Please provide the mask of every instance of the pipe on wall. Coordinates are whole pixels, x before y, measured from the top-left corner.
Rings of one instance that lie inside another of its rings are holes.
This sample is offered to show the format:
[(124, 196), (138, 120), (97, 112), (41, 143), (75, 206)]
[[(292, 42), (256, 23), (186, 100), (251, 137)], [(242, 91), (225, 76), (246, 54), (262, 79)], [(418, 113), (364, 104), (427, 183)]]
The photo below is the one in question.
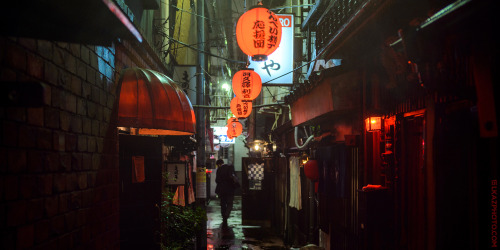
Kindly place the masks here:
[(306, 140), (304, 144), (300, 145), (299, 146), (298, 139), (298, 126), (296, 126), (294, 130), (294, 135), (295, 145), (296, 145), (298, 149), (302, 149), (307, 147), (310, 142), (314, 140), (314, 135), (310, 135)]

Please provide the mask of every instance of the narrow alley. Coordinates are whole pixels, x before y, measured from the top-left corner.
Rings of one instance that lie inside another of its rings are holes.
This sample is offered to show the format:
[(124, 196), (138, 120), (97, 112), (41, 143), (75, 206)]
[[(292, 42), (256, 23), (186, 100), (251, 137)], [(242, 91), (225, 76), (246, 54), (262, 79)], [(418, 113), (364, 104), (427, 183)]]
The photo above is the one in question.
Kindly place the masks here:
[[(37, 0), (4, 0), (0, 8), (0, 250), (34, 249), (39, 250), (176, 250), (255, 249), (327, 250), (475, 250), (498, 249), (498, 191), (500, 87), (498, 19), (500, 0)], [(227, 215), (234, 194), (234, 208)]]
[(271, 228), (268, 228), (257, 225), (246, 225), (242, 224), (241, 213), (241, 196), (235, 196), (233, 207), (233, 210), (229, 219), (227, 227), (222, 225), (222, 218), (220, 212), (220, 204), (218, 199), (210, 200), (207, 209), (207, 250), (216, 249), (288, 249), (284, 244), (282, 239), (273, 233)]

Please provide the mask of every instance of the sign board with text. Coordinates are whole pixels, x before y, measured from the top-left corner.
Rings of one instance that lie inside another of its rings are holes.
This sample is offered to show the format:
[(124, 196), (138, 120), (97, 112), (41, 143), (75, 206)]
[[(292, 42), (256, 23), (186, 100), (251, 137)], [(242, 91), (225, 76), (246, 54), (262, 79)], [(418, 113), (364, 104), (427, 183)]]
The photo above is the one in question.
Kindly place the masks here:
[(197, 71), (196, 66), (184, 65), (180, 65), (182, 66), (175, 66), (174, 69), (173, 77), (172, 78), (177, 85), (184, 90), (188, 97), (192, 105), (196, 105), (196, 82), (197, 78), (196, 77), (196, 73)]
[(249, 61), (250, 63), (248, 68), (252, 68), (261, 78), (263, 84), (293, 84), (293, 64), (294, 56), (293, 58), (294, 46), (294, 19), (292, 14), (278, 14), (278, 16), (282, 25), (282, 36), (280, 44), (276, 51), (269, 55), (267, 60), (258, 62), (252, 61), (250, 56)]
[(206, 168), (204, 167), (199, 167), (201, 168), (197, 168), (196, 175), (196, 198), (206, 198), (207, 196), (207, 192), (206, 188), (207, 186), (206, 181), (207, 183), (206, 172)]
[(168, 173), (168, 177), (167, 184), (170, 185), (184, 185), (186, 180), (186, 164), (185, 162), (177, 163), (167, 162), (165, 163), (166, 167), (166, 172)]

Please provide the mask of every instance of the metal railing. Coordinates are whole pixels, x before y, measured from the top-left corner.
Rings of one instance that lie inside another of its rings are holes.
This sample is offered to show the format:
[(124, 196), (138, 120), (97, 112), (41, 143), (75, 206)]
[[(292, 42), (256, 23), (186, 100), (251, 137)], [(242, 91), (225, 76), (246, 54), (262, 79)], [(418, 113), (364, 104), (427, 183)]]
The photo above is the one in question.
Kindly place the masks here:
[(335, 34), (337, 34), (349, 21), (364, 3), (368, 2), (368, 0), (336, 0), (331, 2), (325, 10), (325, 12), (318, 21), (319, 23), (316, 30), (316, 50), (318, 51), (325, 47)]

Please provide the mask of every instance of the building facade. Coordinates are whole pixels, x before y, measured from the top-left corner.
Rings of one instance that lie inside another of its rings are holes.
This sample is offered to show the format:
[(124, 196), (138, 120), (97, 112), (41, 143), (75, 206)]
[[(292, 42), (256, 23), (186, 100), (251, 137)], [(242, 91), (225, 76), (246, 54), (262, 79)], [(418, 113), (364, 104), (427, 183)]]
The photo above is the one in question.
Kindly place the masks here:
[[(301, 29), (312, 38), (309, 45), (311, 58), (321, 59), (324, 64), (312, 69), (307, 81), (293, 87), (285, 102), (290, 105), (291, 119), (273, 132), (289, 158), (304, 155), (317, 161), (319, 176), (317, 193), (312, 192), (312, 181), (303, 177), (302, 201), (305, 207), (301, 210), (293, 208), (283, 220), (291, 222), (283, 232), (302, 244), (312, 242), (330, 249), (436, 249), (453, 248), (486, 249), (497, 244), (492, 229), (491, 195), (497, 182), (497, 156), (493, 153), (498, 147), (497, 107), (494, 64), (498, 50), (494, 47), (498, 41), (488, 30), (493, 28), (493, 3), (488, 1), (317, 1)], [(282, 161), (281, 171), (288, 174), (287, 161)], [(281, 204), (286, 207), (286, 197)]]
[[(0, 108), (1, 137), (0, 214), (1, 249), (120, 249), (119, 181), (117, 113), (120, 90), (120, 77), (124, 69), (136, 67), (150, 69), (169, 75), (168, 64), (154, 47), (153, 28), (153, 18), (168, 14), (168, 6), (155, 1), (77, 1), (67, 5), (53, 0), (54, 6), (34, 4), (26, 8), (17, 3), (11, 3), (2, 8), (2, 31), (0, 39), (0, 53), (2, 92), (2, 104)], [(96, 19), (89, 20), (90, 15)]]

